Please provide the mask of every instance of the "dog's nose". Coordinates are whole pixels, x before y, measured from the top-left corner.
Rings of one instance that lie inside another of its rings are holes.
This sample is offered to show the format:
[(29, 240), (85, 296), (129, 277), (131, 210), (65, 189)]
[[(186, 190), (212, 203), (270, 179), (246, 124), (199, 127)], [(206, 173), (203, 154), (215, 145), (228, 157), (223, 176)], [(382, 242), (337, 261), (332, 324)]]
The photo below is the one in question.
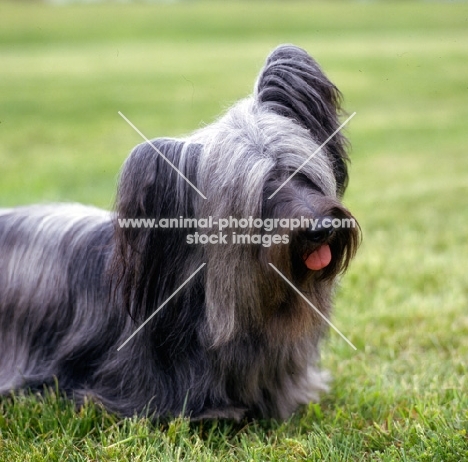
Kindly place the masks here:
[(319, 244), (323, 243), (330, 239), (334, 232), (334, 228), (331, 226), (323, 226), (326, 224), (323, 220), (319, 220), (315, 226), (310, 226), (305, 230), (305, 234), (308, 240), (314, 243)]

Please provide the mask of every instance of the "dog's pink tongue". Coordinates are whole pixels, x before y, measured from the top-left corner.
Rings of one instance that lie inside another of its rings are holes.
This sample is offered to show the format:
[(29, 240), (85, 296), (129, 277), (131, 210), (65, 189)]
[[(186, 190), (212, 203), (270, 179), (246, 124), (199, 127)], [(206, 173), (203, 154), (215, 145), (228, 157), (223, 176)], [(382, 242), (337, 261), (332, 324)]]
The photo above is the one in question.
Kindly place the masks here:
[(313, 252), (305, 259), (305, 263), (307, 267), (311, 270), (320, 270), (328, 266), (331, 261), (332, 257), (331, 252), (329, 245), (325, 244)]

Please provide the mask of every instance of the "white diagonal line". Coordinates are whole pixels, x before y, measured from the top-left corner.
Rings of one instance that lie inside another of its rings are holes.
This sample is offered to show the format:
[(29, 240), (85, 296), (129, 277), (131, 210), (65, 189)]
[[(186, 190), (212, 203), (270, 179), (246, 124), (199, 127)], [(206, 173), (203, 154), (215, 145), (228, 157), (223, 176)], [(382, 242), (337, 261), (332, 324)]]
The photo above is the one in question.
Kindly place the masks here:
[(196, 275), (207, 263), (202, 263), (194, 273), (187, 279), (185, 281), (177, 290), (158, 307), (132, 334), (127, 339), (117, 350), (118, 352), (147, 324), (168, 302)]
[(357, 112), (354, 112), (321, 144), (296, 170), (267, 198), (270, 199), (277, 194), (277, 192), (281, 189), (300, 171), (318, 152), (338, 133), (354, 116)]
[(189, 184), (203, 199), (207, 199), (205, 195), (181, 172), (170, 160), (166, 158), (163, 154), (136, 126), (125, 116), (124, 116), (122, 112), (118, 111), (118, 114), (138, 133), (155, 151), (157, 153)]
[(348, 343), (354, 350), (358, 349), (352, 344), (350, 340), (345, 337), (323, 314), (288, 280), (272, 263), (268, 264), (281, 276), (284, 281), (288, 283), (290, 287), (304, 299), (322, 318), (325, 321)]

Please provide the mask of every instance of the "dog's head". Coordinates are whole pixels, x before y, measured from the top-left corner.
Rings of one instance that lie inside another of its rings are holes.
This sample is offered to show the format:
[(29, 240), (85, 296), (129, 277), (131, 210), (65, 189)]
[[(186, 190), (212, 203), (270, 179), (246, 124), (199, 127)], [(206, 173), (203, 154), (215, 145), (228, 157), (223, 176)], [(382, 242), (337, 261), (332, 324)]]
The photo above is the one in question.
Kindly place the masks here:
[[(203, 277), (185, 289), (199, 295), (202, 286), (210, 342), (214, 345), (226, 344), (244, 329), (261, 331), (267, 323), (278, 324), (272, 330), (301, 334), (320, 322), (293, 291), (271, 268), (270, 262), (295, 286), (310, 297), (315, 305), (325, 313), (330, 309), (330, 293), (335, 277), (346, 268), (358, 245), (359, 231), (353, 218), (340, 201), (348, 181), (346, 139), (339, 131), (323, 147), (318, 149), (339, 126), (340, 92), (326, 77), (316, 62), (303, 50), (290, 44), (273, 50), (259, 76), (252, 96), (236, 104), (219, 120), (195, 133), (185, 141), (167, 140), (155, 142), (165, 159), (146, 143), (133, 152), (123, 169), (118, 199), (118, 213), (120, 217), (176, 218), (182, 215), (196, 218), (269, 220), (270, 227), (226, 228), (227, 242), (196, 247), (187, 243), (186, 236), (191, 230), (164, 232), (160, 230), (120, 230), (117, 235), (123, 252), (124, 281), (138, 303), (149, 299), (160, 302), (202, 262), (206, 263)], [(215, 234), (221, 231), (214, 226), (199, 232)], [(194, 184), (208, 199), (203, 199), (193, 188)], [(250, 238), (237, 240), (239, 233)], [(182, 172), (192, 185), (180, 177)], [(161, 286), (168, 289), (156, 294)]]
[[(302, 223), (298, 230), (292, 230), (289, 239), (290, 268), (285, 268), (292, 280), (299, 282), (313, 276), (317, 280), (332, 279), (346, 269), (358, 246), (359, 232), (357, 223), (350, 213), (340, 202), (348, 183), (348, 171), (347, 140), (338, 128), (341, 111), (341, 93), (322, 71), (317, 63), (303, 49), (286, 45), (278, 48), (270, 55), (262, 72), (258, 78), (255, 95), (259, 105), (275, 113), (294, 121), (307, 131), (311, 139), (319, 146), (324, 145), (320, 152), (312, 151), (309, 155), (312, 146), (304, 147), (306, 158), (314, 157), (291, 172), (290, 157), (283, 166), (274, 170), (265, 183), (263, 194), (264, 198), (262, 213), (265, 217), (289, 216), (291, 220), (309, 217), (309, 223)], [(280, 260), (285, 261), (284, 254)]]

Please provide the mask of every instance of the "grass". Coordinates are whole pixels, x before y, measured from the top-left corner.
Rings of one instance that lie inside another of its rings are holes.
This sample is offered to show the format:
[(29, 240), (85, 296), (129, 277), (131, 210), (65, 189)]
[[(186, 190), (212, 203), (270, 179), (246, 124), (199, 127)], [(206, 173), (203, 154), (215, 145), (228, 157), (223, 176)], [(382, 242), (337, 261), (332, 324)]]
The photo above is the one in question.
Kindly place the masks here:
[(121, 420), (89, 404), (77, 412), (71, 403), (52, 392), (42, 400), (31, 395), (0, 399), (0, 461), (95, 461), (132, 460), (263, 461), (268, 460), (459, 461), (468, 459), (468, 280), (466, 276), (468, 208), (468, 159), (466, 155), (468, 116), (467, 3), (381, 2), (192, 2), (168, 4), (114, 4), (55, 6), (25, 2), (0, 4), (0, 206), (9, 206), (34, 202), (77, 201), (111, 208), (118, 171), (129, 150), (142, 140), (116, 113), (120, 110), (149, 137), (184, 134), (214, 119), (227, 105), (250, 92), (257, 72), (270, 49), (283, 41), (298, 44), (313, 54), (344, 94), (346, 109), (358, 112), (347, 131), (353, 145), (351, 179), (345, 202), (360, 221), (365, 240), (338, 293), (333, 321), (358, 348), (356, 353), (332, 331), (324, 346), (323, 364), (334, 376), (333, 388), (320, 404), (312, 404), (285, 422), (262, 421), (237, 425), (226, 422), (192, 424), (181, 418), (159, 426), (138, 418)]

